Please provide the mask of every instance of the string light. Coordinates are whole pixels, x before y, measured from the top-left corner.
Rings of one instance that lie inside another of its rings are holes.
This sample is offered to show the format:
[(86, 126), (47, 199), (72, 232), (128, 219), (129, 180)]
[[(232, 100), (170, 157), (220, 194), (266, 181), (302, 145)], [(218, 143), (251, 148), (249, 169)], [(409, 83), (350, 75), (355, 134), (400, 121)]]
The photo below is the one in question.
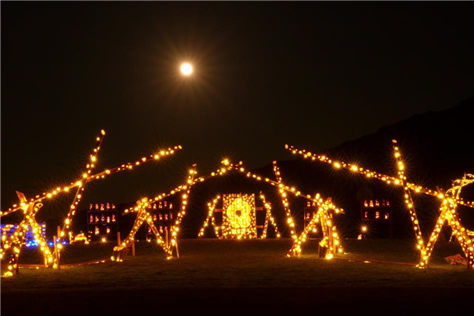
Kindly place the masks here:
[(288, 201), (286, 192), (283, 188), (284, 186), (282, 182), (282, 179), (280, 171), (276, 161), (273, 161), (273, 170), (276, 177), (279, 188), (279, 194), (280, 194), (284, 209), (287, 219), (287, 223), (289, 227), (292, 240), (293, 240), (294, 243), (298, 237), (295, 230), (295, 225), (291, 212)]
[(261, 193), (260, 192), (260, 197), (263, 203), (266, 214), (263, 231), (261, 238), (264, 239), (266, 238), (269, 225), (270, 223), (274, 229), (275, 236), (278, 238), (282, 237), (281, 236), (273, 216), (271, 212), (272, 208), (271, 203), (266, 201), (266, 200), (265, 196)]
[(97, 161), (97, 156), (99, 152), (103, 139), (105, 135), (105, 131), (101, 129), (101, 135), (96, 138), (97, 143), (94, 149), (92, 154), (90, 156), (90, 162), (86, 166), (86, 171), (87, 172), (83, 173), (84, 182), (80, 181), (77, 182), (79, 185), (73, 200), (71, 204), (62, 228), (59, 234), (58, 239), (64, 237), (69, 229), (78, 206), (82, 198), (88, 178), (90, 177), (93, 168), (94, 168)]
[(418, 218), (415, 210), (414, 203), (411, 193), (411, 191), (407, 184), (407, 179), (405, 175), (405, 167), (396, 140), (392, 140), (393, 147), (394, 151), (394, 156), (397, 164), (398, 172), (398, 177), (399, 181), (395, 180), (395, 185), (399, 185), (403, 186), (404, 194), (404, 201), (407, 208), (410, 214), (410, 218), (413, 225), (414, 232), (416, 237), (416, 246), (420, 253), (420, 267), (424, 267), (427, 263), (426, 251), (422, 234), (420, 227)]

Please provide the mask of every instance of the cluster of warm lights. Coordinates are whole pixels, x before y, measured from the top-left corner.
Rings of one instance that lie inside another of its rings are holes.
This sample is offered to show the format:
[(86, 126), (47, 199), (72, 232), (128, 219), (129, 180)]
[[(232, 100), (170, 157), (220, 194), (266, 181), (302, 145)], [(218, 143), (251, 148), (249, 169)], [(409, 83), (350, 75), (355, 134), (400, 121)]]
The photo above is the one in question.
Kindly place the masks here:
[[(275, 161), (274, 164), (274, 171), (277, 178), (277, 182), (268, 178), (264, 178), (256, 174), (250, 172), (246, 172), (241, 162), (236, 165), (231, 164), (228, 160), (224, 160), (223, 164), (230, 167), (229, 170), (234, 169), (245, 174), (248, 178), (252, 178), (258, 181), (263, 181), (275, 187), (279, 190), (287, 216), (287, 222), (292, 233), (293, 245), (292, 250), (289, 254), (297, 254), (301, 253), (301, 243), (306, 240), (306, 235), (303, 233), (299, 239), (294, 228), (294, 223), (287, 198), (288, 193), (296, 196), (300, 196), (319, 205), (323, 203), (320, 200), (319, 194), (314, 198), (310, 195), (301, 195), (301, 192), (294, 187), (287, 186), (282, 182), (281, 173)], [(327, 247), (331, 250), (326, 257), (331, 258), (334, 252), (342, 252), (342, 248), (340, 242), (336, 229), (331, 220), (326, 222), (327, 227), (330, 227), (330, 234), (327, 229), (322, 229), (327, 242), (326, 248)], [(333, 204), (328, 202), (332, 209), (334, 209), (337, 213), (341, 212)], [(299, 249), (299, 251), (293, 251), (293, 249)], [(321, 213), (328, 214), (328, 211)], [(321, 215), (326, 217), (329, 215)]]
[(210, 221), (212, 223), (211, 224), (214, 229), (215, 234), (219, 239), (223, 238), (221, 233), (222, 229), (222, 226), (218, 226), (216, 223), (214, 213), (217, 203), (220, 199), (220, 195), (217, 195), (215, 199), (213, 199), (213, 201), (208, 203), (208, 214), (205, 220), (203, 225), (200, 230), (198, 237), (204, 237), (205, 231), (209, 224)]
[[(135, 240), (135, 235), (139, 228), (146, 222), (155, 236), (158, 244), (162, 246), (169, 259), (173, 256), (173, 249), (177, 250), (178, 245), (179, 227), (183, 218), (186, 213), (187, 201), (191, 189), (194, 184), (205, 181), (210, 178), (217, 176), (222, 176), (235, 167), (226, 159), (222, 161), (222, 167), (216, 171), (207, 176), (197, 177), (196, 164), (190, 169), (186, 184), (181, 185), (167, 193), (160, 194), (153, 199), (144, 198), (137, 202), (137, 206), (132, 209), (125, 210), (125, 213), (132, 212), (138, 213), (134, 224), (130, 233), (119, 245), (114, 248), (116, 255), (112, 256), (112, 260), (117, 261), (122, 261), (123, 255)], [(171, 234), (171, 243), (166, 243), (153, 222), (152, 215), (146, 210), (152, 208), (153, 203), (154, 203), (181, 192), (186, 191), (182, 196), (181, 209), (177, 216), (175, 224), (171, 226), (170, 230)]]
[[(357, 165), (333, 160), (324, 155), (320, 155), (314, 154), (305, 150), (300, 150), (286, 144), (285, 148), (289, 150), (294, 154), (299, 154), (314, 161), (319, 161), (333, 165), (337, 169), (345, 169), (355, 173), (361, 174), (369, 178), (374, 178), (380, 180), (389, 185), (402, 186), (404, 191), (404, 198), (405, 204), (409, 211), (417, 240), (416, 246), (420, 253), (421, 260), (417, 267), (424, 268), (428, 267), (429, 259), (442, 227), (446, 221), (453, 231), (453, 234), (460, 244), (467, 259), (469, 269), (474, 267), (474, 248), (473, 241), (468, 234), (467, 230), (462, 226), (456, 209), (458, 205), (463, 205), (469, 207), (474, 208), (474, 202), (463, 201), (460, 197), (461, 189), (474, 181), (474, 176), (469, 174), (465, 174), (463, 179), (455, 180), (452, 188), (443, 193), (441, 190), (432, 190), (406, 181), (405, 168), (396, 140), (393, 140), (394, 150), (394, 155), (397, 163), (398, 177), (387, 176), (358, 166)], [(411, 194), (412, 192), (421, 193), (435, 197), (441, 200), (441, 211), (434, 229), (429, 240), (425, 245)]]
[(343, 211), (335, 206), (330, 198), (323, 200), (319, 193), (315, 197), (315, 204), (318, 208), (318, 211), (313, 216), (311, 220), (302, 233), (295, 241), (292, 248), (290, 250), (288, 256), (295, 255), (300, 255), (302, 250), (302, 244), (307, 241), (308, 234), (315, 231), (318, 223), (321, 225), (321, 230), (323, 234), (323, 238), (320, 243), (321, 247), (327, 248), (326, 259), (331, 259), (336, 253), (343, 253), (343, 249), (335, 226), (332, 219), (334, 213), (342, 213)]
[(123, 251), (126, 251), (130, 245), (134, 242), (135, 235), (140, 227), (145, 223), (146, 223), (155, 236), (158, 244), (164, 246), (164, 241), (154, 223), (151, 214), (147, 210), (151, 205), (150, 201), (146, 198), (145, 198), (137, 202), (137, 207), (133, 210), (137, 211), (137, 216), (135, 220), (134, 224), (127, 238), (118, 246), (114, 247), (114, 252), (118, 253), (110, 259), (114, 261), (122, 261), (121, 257), (123, 257)]
[[(136, 166), (171, 155), (183, 147), (177, 146), (163, 150), (156, 154), (144, 157), (134, 162), (130, 162), (111, 169), (107, 169), (96, 174), (92, 174), (92, 170), (95, 166), (97, 162), (97, 157), (105, 132), (101, 129), (101, 135), (96, 138), (97, 143), (90, 157), (90, 161), (86, 167), (86, 171), (82, 174), (81, 178), (67, 186), (62, 187), (58, 187), (48, 192), (36, 196), (28, 201), (23, 194), (19, 194), (20, 200), (20, 205), (15, 204), (5, 212), (0, 211), (0, 216), (3, 217), (21, 209), (25, 214), (25, 218), (8, 240), (5, 240), (0, 251), (0, 255), (3, 260), (8, 248), (12, 249), (8, 275), (12, 275), (12, 271), (17, 271), (18, 263), (18, 259), (22, 246), (26, 243), (25, 235), (29, 224), (31, 226), (37, 243), (44, 255), (46, 267), (51, 265), (55, 268), (59, 267), (59, 262), (60, 252), (62, 245), (59, 238), (66, 236), (71, 224), (79, 203), (83, 195), (86, 183), (92, 181), (102, 179), (111, 174), (126, 170), (131, 170)], [(35, 217), (37, 212), (42, 205), (41, 202), (46, 199), (51, 199), (62, 193), (68, 193), (77, 186), (77, 191), (64, 222), (63, 230), (58, 231), (58, 239), (54, 239), (55, 249), (52, 253), (46, 242), (40, 233), (36, 233), (39, 226)]]
[[(163, 193), (152, 199), (145, 198), (138, 202), (136, 207), (124, 212), (137, 212), (137, 218), (129, 235), (120, 245), (114, 248), (115, 256), (112, 256), (112, 260), (118, 261), (122, 261), (123, 252), (134, 242), (134, 238), (136, 233), (143, 223), (147, 222), (157, 239), (157, 243), (161, 245), (170, 259), (173, 254), (173, 248), (177, 249), (179, 226), (184, 215), (189, 194), (192, 186), (199, 182), (203, 182), (210, 178), (218, 176), (224, 176), (228, 171), (235, 170), (246, 175), (248, 178), (252, 178), (257, 181), (263, 181), (277, 188), (282, 192), (286, 192), (297, 196), (301, 196), (306, 199), (315, 203), (320, 203), (319, 198), (313, 198), (309, 195), (303, 196), (296, 188), (287, 186), (283, 184), (280, 177), (280, 182), (275, 181), (246, 171), (241, 161), (237, 164), (232, 164), (228, 159), (222, 161), (222, 167), (216, 171), (207, 176), (199, 177), (194, 177), (197, 173), (194, 168), (190, 170), (190, 174), (185, 185), (180, 186), (167, 193)], [(182, 208), (177, 217), (176, 223), (171, 228), (171, 244), (166, 244), (159, 232), (154, 225), (152, 217), (150, 213), (145, 209), (152, 207), (152, 203), (185, 190), (187, 190), (182, 197)], [(220, 227), (215, 224), (215, 220), (213, 214), (217, 203), (221, 197), (217, 196), (212, 203), (208, 203), (208, 215), (199, 233), (199, 237), (204, 236), (204, 230), (210, 219), (213, 225), (217, 236), (223, 238), (228, 235), (232, 235), (232, 224), (227, 225)], [(331, 243), (337, 246), (330, 246), (330, 249), (336, 249), (341, 246), (334, 226), (330, 225), (332, 232)], [(276, 224), (269, 210), (266, 217), (265, 230), (266, 232), (269, 220), (274, 227), (277, 237), (280, 237)], [(236, 234), (237, 238), (241, 239), (253, 235), (246, 232), (245, 234)], [(266, 202), (263, 196), (265, 208), (271, 209), (270, 204)], [(295, 243), (301, 240), (296, 237), (293, 239)], [(332, 257), (332, 254), (328, 254), (328, 258)]]
[[(244, 205), (249, 204), (251, 208), (254, 203), (254, 199), (249, 197), (248, 195), (224, 195), (224, 200), (228, 203), (224, 203), (223, 218), (225, 220), (222, 225), (217, 225), (216, 222), (214, 213), (218, 202), (221, 198), (220, 194), (211, 202), (208, 203), (208, 214), (199, 232), (198, 237), (204, 237), (205, 229), (211, 224), (214, 230), (215, 234), (219, 239), (226, 238), (235, 238), (240, 239), (257, 238), (256, 227), (256, 219), (254, 214), (250, 216), (247, 221), (253, 226), (249, 229), (245, 228), (241, 231), (237, 232), (233, 231), (233, 222), (232, 215), (227, 214), (228, 211), (233, 212), (227, 206), (235, 204), (236, 202)], [(281, 237), (274, 219), (271, 213), (271, 204), (267, 202), (264, 195), (260, 193), (260, 198), (263, 203), (265, 214), (265, 220), (262, 234), (260, 238), (265, 239), (267, 235), (267, 231), (270, 224), (272, 225), (277, 239)], [(247, 214), (242, 213), (238, 217), (246, 216)], [(243, 210), (245, 207), (241, 207)]]
[(428, 258), (426, 254), (423, 238), (416, 212), (414, 206), (413, 197), (412, 199), (411, 191), (407, 184), (407, 179), (405, 175), (405, 166), (403, 162), (399, 148), (396, 140), (392, 140), (394, 152), (394, 156), (397, 163), (398, 173), (399, 184), (403, 186), (404, 194), (404, 201), (407, 208), (409, 210), (411, 222), (412, 222), (417, 242), (417, 248), (420, 252), (421, 256), (420, 265), (422, 268), (427, 262)]
[(172, 225), (170, 229), (171, 233), (171, 246), (168, 252), (169, 256), (173, 256), (173, 249), (177, 250), (178, 236), (181, 223), (185, 214), (186, 214), (186, 210), (188, 205), (188, 200), (192, 186), (194, 183), (194, 178), (197, 173), (196, 169), (196, 165), (193, 165), (192, 169), (189, 170), (189, 174), (187, 180), (187, 188), (185, 192), (182, 196), (181, 208), (177, 215), (176, 221), (174, 225)]
[[(120, 245), (114, 248), (115, 256), (112, 256), (112, 260), (118, 261), (122, 261), (123, 254), (134, 241), (135, 235), (138, 230), (143, 224), (146, 221), (156, 238), (158, 244), (162, 246), (166, 254), (171, 258), (173, 254), (173, 249), (177, 250), (179, 230), (180, 224), (186, 212), (187, 202), (191, 188), (195, 184), (199, 182), (203, 182), (209, 178), (223, 175), (232, 168), (228, 160), (222, 161), (223, 167), (212, 173), (208, 176), (196, 178), (197, 173), (195, 165), (189, 171), (189, 175), (185, 184), (181, 185), (167, 193), (163, 193), (152, 199), (145, 198), (137, 202), (137, 206), (135, 208), (125, 210), (126, 213), (130, 212), (134, 212), (138, 213), (134, 224), (131, 231), (127, 237)], [(181, 209), (177, 216), (175, 224), (170, 228), (171, 236), (171, 244), (164, 241), (161, 235), (154, 225), (151, 214), (147, 210), (156, 202), (181, 192), (186, 190), (186, 193), (182, 195), (182, 202)]]
[(240, 194), (227, 194), (223, 196), (223, 224), (222, 235), (224, 239), (230, 238), (245, 239), (255, 239), (257, 236), (255, 206), (255, 200), (254, 195)]
[(46, 241), (43, 236), (41, 226), (36, 222), (35, 217), (42, 206), (41, 202), (34, 204), (30, 203), (24, 206), (25, 217), (9, 238), (4, 238), (2, 248), (0, 251), (0, 258), (3, 258), (5, 254), (8, 250), (11, 250), (11, 256), (8, 265), (8, 270), (3, 276), (11, 276), (18, 271), (19, 258), (21, 249), (26, 243), (26, 234), (29, 226), (31, 226), (34, 238), (38, 244), (43, 254), (45, 266), (48, 266), (52, 264), (57, 264), (59, 254), (56, 252), (53, 253), (49, 248)]
[[(112, 260), (118, 261), (122, 261), (123, 253), (131, 246), (135, 239), (135, 236), (139, 228), (145, 223), (147, 224), (155, 236), (157, 242), (163, 249), (169, 258), (172, 258), (175, 249), (178, 255), (178, 236), (181, 222), (186, 212), (188, 203), (187, 201), (193, 184), (197, 182), (194, 178), (197, 173), (195, 164), (192, 168), (189, 170), (189, 174), (187, 178), (186, 184), (181, 185), (167, 193), (160, 194), (153, 199), (144, 198), (137, 202), (137, 206), (131, 211), (138, 212), (137, 216), (131, 231), (128, 236), (124, 239), (122, 243), (114, 248), (115, 256), (112, 256)], [(181, 205), (173, 225), (172, 224), (169, 231), (171, 235), (168, 242), (168, 236), (163, 237), (155, 225), (151, 213), (146, 209), (150, 209), (153, 207), (154, 203), (182, 191), (184, 191), (181, 197)]]
[(93, 152), (90, 156), (90, 162), (86, 166), (86, 172), (83, 173), (82, 178), (85, 180), (81, 181), (77, 181), (78, 187), (76, 194), (70, 206), (68, 213), (64, 222), (63, 228), (58, 237), (64, 237), (69, 229), (76, 211), (77, 207), (81, 200), (85, 189), (85, 185), (87, 181), (91, 175), (92, 170), (95, 166), (97, 161), (97, 156), (99, 152), (101, 144), (105, 135), (105, 130), (101, 130), (101, 135), (96, 138), (97, 143), (95, 149), (94, 147)]
[[(318, 193), (314, 196), (301, 194), (296, 188), (284, 185), (277, 162), (273, 161), (273, 170), (277, 181), (246, 171), (242, 162), (233, 165), (226, 158), (222, 163), (221, 168), (207, 176), (197, 177), (196, 164), (190, 170), (185, 183), (167, 193), (160, 194), (154, 198), (144, 198), (138, 201), (136, 207), (125, 212), (132, 211), (138, 213), (134, 224), (128, 236), (114, 248), (115, 254), (111, 260), (121, 261), (125, 251), (133, 244), (135, 236), (140, 227), (146, 223), (169, 258), (175, 254), (179, 257), (178, 240), (181, 223), (186, 213), (190, 192), (194, 184), (205, 181), (212, 177), (225, 175), (229, 171), (235, 170), (257, 181), (262, 181), (278, 189), (286, 216), (293, 244), (288, 255), (299, 255), (302, 251), (302, 245), (308, 238), (308, 234), (315, 231), (320, 224), (323, 235), (320, 245), (328, 249), (325, 257), (330, 260), (335, 254), (344, 252), (333, 219), (334, 214), (343, 212), (333, 204), (330, 198), (324, 200)], [(463, 187), (474, 182), (474, 175), (465, 175), (463, 179), (455, 180), (452, 188), (444, 193), (440, 190), (431, 190), (408, 182), (405, 173), (405, 166), (395, 139), (393, 144), (398, 173), (397, 177), (387, 176), (361, 167), (357, 165), (331, 159), (323, 155), (318, 155), (286, 145), (287, 149), (306, 158), (330, 164), (337, 169), (343, 169), (372, 178), (378, 179), (389, 185), (399, 186), (403, 188), (405, 205), (409, 211), (417, 241), (416, 246), (420, 253), (421, 258), (418, 266), (422, 268), (427, 267), (429, 259), (445, 221), (453, 230), (453, 234), (460, 244), (468, 260), (468, 266), (472, 268), (474, 264), (473, 242), (466, 229), (462, 226), (456, 209), (458, 204), (474, 208), (474, 203), (464, 201), (459, 197)], [(44, 255), (45, 266), (59, 267), (61, 244), (55, 239), (54, 253), (50, 250), (41, 232), (41, 228), (35, 219), (44, 199), (50, 199), (61, 193), (66, 193), (77, 187), (76, 193), (65, 220), (62, 230), (58, 232), (58, 238), (66, 236), (84, 192), (86, 183), (104, 178), (108, 175), (125, 170), (130, 170), (139, 165), (171, 155), (182, 148), (177, 146), (126, 164), (94, 174), (91, 173), (97, 162), (97, 157), (105, 132), (102, 130), (85, 171), (80, 179), (68, 186), (60, 187), (36, 196), (29, 201), (19, 192), (20, 204), (12, 207), (5, 212), (0, 212), (1, 217), (22, 209), (25, 215), (23, 220), (9, 237), (2, 236), (2, 246), (0, 253), (2, 260), (8, 250), (11, 256), (6, 277), (18, 271), (18, 261), (21, 248), (26, 243), (26, 230), (31, 226), (34, 237)], [(203, 238), (205, 228), (211, 223), (218, 238), (235, 238), (240, 239), (257, 238), (255, 195), (230, 194), (216, 197), (208, 206), (208, 215), (198, 236)], [(425, 245), (412, 198), (412, 192), (434, 196), (441, 200), (440, 214), (430, 238)], [(181, 205), (175, 218), (165, 236), (155, 226), (150, 210), (156, 202), (181, 192)], [(297, 234), (288, 199), (288, 194), (301, 197), (311, 201), (317, 210), (299, 237)], [(281, 237), (271, 211), (271, 204), (267, 202), (264, 195), (260, 194), (266, 213), (262, 237), (265, 238), (270, 224), (274, 227), (276, 236)], [(214, 215), (219, 199), (223, 199), (223, 219), (222, 226), (216, 225)]]
[(279, 231), (274, 218), (272, 215), (271, 210), (272, 210), (271, 203), (266, 201), (265, 195), (261, 194), (260, 193), (260, 197), (263, 203), (266, 214), (263, 231), (261, 238), (263, 239), (266, 238), (269, 225), (270, 223), (274, 229), (275, 235), (278, 238), (282, 237)]
[[(264, 178), (256, 174), (250, 172), (246, 172), (241, 162), (237, 165), (233, 165), (227, 162), (228, 165), (233, 169), (237, 170), (242, 173), (245, 173), (248, 178), (252, 178), (258, 181), (263, 181), (275, 187), (279, 190), (287, 216), (287, 222), (292, 232), (293, 245), (292, 249), (298, 249), (299, 246), (300, 251), (290, 251), (290, 255), (295, 254), (301, 254), (301, 243), (307, 238), (303, 235), (299, 239), (294, 230), (294, 223), (289, 206), (288, 200), (286, 198), (288, 194), (292, 194), (295, 196), (299, 196), (317, 204), (321, 204), (319, 194), (316, 196), (319, 198), (314, 198), (310, 195), (301, 195), (301, 192), (294, 187), (286, 186), (282, 181), (279, 169), (274, 161), (274, 171), (276, 176), (279, 181), (275, 181), (268, 178)], [(330, 249), (340, 249), (342, 250), (335, 226), (333, 226), (331, 221), (330, 225), (331, 229), (331, 235), (330, 244), (324, 245)], [(333, 254), (334, 253), (328, 252), (326, 258), (332, 258)], [(333, 209), (340, 211), (331, 204)]]
[(292, 216), (287, 197), (287, 194), (283, 188), (282, 179), (280, 171), (276, 161), (273, 161), (273, 170), (277, 180), (279, 188), (279, 192), (281, 196), (282, 201), (285, 213), (286, 213), (287, 221), (289, 227), (292, 240), (294, 241), (298, 238), (295, 229), (295, 224)]
[(474, 268), (474, 240), (469, 235), (466, 229), (462, 226), (456, 210), (457, 208), (457, 201), (463, 187), (474, 182), (474, 175), (470, 174), (465, 174), (463, 178), (454, 181), (452, 188), (446, 191), (446, 193), (440, 208), (440, 214), (436, 223), (436, 225), (426, 245), (423, 260), (420, 264), (420, 266), (427, 266), (429, 258), (443, 226), (446, 221), (452, 229), (452, 233), (460, 244), (467, 259), (468, 267)]
[[(160, 159), (173, 154), (177, 151), (182, 149), (182, 146), (178, 145), (167, 149), (168, 150), (161, 150), (159, 153), (153, 154), (147, 157), (143, 157), (135, 162), (129, 162), (111, 169), (106, 169), (101, 172), (92, 175), (88, 175), (87, 172), (82, 174), (81, 179), (74, 182), (69, 185), (62, 187), (57, 187), (51, 191), (45, 192), (30, 199), (29, 203), (35, 203), (40, 202), (46, 199), (50, 199), (61, 193), (68, 193), (72, 189), (76, 187), (81, 187), (85, 181), (86, 182), (102, 179), (111, 174), (126, 170), (131, 170), (135, 167), (151, 161)], [(23, 208), (24, 202), (19, 204), (14, 204), (6, 211), (0, 211), (0, 216), (2, 217), (10, 214)], [(97, 161), (97, 157), (91, 154), (92, 159), (96, 162)], [(102, 133), (106, 133), (103, 130)]]

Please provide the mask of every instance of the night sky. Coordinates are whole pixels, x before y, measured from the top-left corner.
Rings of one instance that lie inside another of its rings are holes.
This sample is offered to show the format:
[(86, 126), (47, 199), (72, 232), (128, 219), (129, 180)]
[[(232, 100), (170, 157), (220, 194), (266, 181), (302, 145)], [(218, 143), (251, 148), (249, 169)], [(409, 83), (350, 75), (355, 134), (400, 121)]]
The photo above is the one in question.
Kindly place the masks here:
[[(182, 182), (190, 165), (197, 163), (201, 175), (217, 169), (223, 157), (244, 161), (248, 168), (261, 167), (275, 160), (292, 158), (283, 146), (288, 143), (315, 151), (335, 146), (419, 113), (450, 108), (474, 94), (474, 25), (472, 21), (473, 3), (237, 3), (81, 2), (24, 3), (1, 2), (1, 176), (2, 210), (16, 202), (15, 189), (30, 196), (77, 179), (84, 169), (98, 133), (104, 128), (107, 132), (99, 157), (97, 172), (154, 153), (157, 149), (180, 144), (185, 148), (168, 160), (144, 166), (133, 172), (123, 172), (93, 183), (86, 190), (83, 205), (91, 201), (127, 202), (168, 190)], [(179, 68), (183, 60), (194, 64), (194, 74), (187, 79), (180, 75)]]

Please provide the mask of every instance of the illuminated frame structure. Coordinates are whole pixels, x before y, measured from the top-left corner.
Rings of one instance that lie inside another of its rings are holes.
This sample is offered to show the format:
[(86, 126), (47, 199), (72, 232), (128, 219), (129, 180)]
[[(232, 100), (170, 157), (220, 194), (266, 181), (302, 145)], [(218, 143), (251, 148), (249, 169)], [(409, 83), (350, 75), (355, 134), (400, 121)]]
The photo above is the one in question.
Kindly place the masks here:
[[(3, 276), (12, 276), (14, 272), (18, 273), (18, 261), (22, 246), (24, 246), (26, 241), (26, 231), (29, 225), (31, 226), (35, 239), (43, 253), (45, 266), (48, 267), (59, 268), (60, 251), (62, 247), (61, 238), (67, 236), (66, 232), (70, 227), (78, 205), (81, 199), (87, 183), (96, 180), (103, 179), (108, 175), (126, 170), (131, 170), (135, 167), (153, 160), (158, 160), (162, 158), (173, 154), (177, 151), (182, 149), (181, 145), (163, 150), (156, 154), (144, 157), (134, 162), (130, 162), (111, 169), (107, 169), (96, 174), (92, 174), (92, 170), (97, 162), (97, 155), (100, 149), (101, 144), (105, 135), (105, 131), (101, 129), (101, 135), (96, 138), (96, 145), (90, 157), (90, 161), (86, 166), (86, 171), (82, 174), (82, 178), (64, 187), (58, 187), (50, 191), (37, 195), (29, 200), (21, 192), (17, 192), (20, 201), (19, 205), (15, 204), (6, 211), (0, 211), (0, 217), (6, 216), (21, 209), (25, 214), (24, 218), (10, 237), (5, 240), (0, 251), (0, 258), (3, 259), (7, 253), (10, 253), (10, 259), (8, 265), (8, 270)], [(45, 239), (42, 237), (40, 227), (36, 221), (36, 216), (40, 208), (43, 206), (42, 201), (46, 199), (51, 199), (62, 193), (67, 193), (77, 186), (77, 190), (67, 215), (62, 230), (58, 229), (58, 235), (54, 242), (54, 253), (50, 250)]]
[[(294, 256), (302, 254), (302, 244), (306, 242), (309, 234), (312, 230), (316, 228), (318, 223), (321, 225), (321, 229), (323, 236), (320, 246), (329, 249), (325, 256), (327, 259), (331, 259), (336, 253), (343, 253), (343, 249), (339, 237), (336, 227), (331, 219), (332, 215), (340, 213), (343, 213), (343, 210), (338, 208), (331, 202), (331, 197), (323, 201), (323, 200), (318, 192), (312, 201), (318, 208), (317, 213), (303, 231), (299, 237), (296, 233), (294, 221), (292, 217), (287, 194), (283, 188), (281, 173), (276, 161), (273, 161), (273, 170), (276, 177), (284, 209), (287, 215), (287, 221), (290, 228), (291, 236), (293, 241), (293, 245), (288, 254), (288, 256)], [(331, 210), (333, 212), (330, 217)]]
[[(256, 221), (255, 214), (252, 220), (255, 226), (254, 230), (252, 230), (252, 234), (229, 234), (229, 231), (233, 228), (229, 227), (226, 228), (224, 218), (225, 220), (227, 214), (225, 204), (223, 207), (223, 222), (221, 226), (216, 225), (215, 212), (217, 202), (222, 198), (219, 194), (212, 202), (208, 203), (208, 214), (199, 232), (198, 237), (204, 237), (205, 229), (211, 224), (214, 230), (216, 237), (220, 239), (225, 238), (235, 238), (239, 239), (246, 238), (258, 238)], [(271, 212), (271, 204), (267, 202), (264, 195), (261, 192), (259, 196), (262, 201), (263, 205), (262, 209), (265, 211), (265, 219), (262, 233), (260, 237), (262, 239), (266, 238), (268, 229), (270, 224), (272, 225), (276, 237), (280, 238), (281, 236), (278, 230), (278, 227)], [(235, 193), (231, 195), (223, 195), (224, 201), (234, 198), (238, 198)], [(252, 203), (255, 204), (255, 199), (252, 193)], [(248, 194), (241, 197), (244, 199), (248, 198)], [(237, 196), (241, 196), (239, 193)], [(257, 209), (255, 206), (255, 212)]]
[[(131, 210), (125, 210), (126, 214), (130, 211), (138, 213), (133, 226), (128, 236), (117, 246), (113, 250), (115, 254), (111, 257), (112, 261), (116, 261), (121, 262), (128, 251), (128, 249), (133, 243), (135, 239), (135, 236), (141, 226), (146, 223), (156, 238), (157, 242), (163, 249), (167, 255), (168, 260), (172, 258), (175, 253), (178, 258), (179, 256), (178, 243), (178, 234), (180, 225), (184, 215), (186, 214), (187, 202), (188, 197), (193, 184), (195, 183), (194, 178), (197, 173), (196, 164), (189, 170), (189, 174), (186, 183), (174, 189), (168, 193), (161, 194), (152, 199), (147, 198), (137, 201), (137, 206)], [(153, 207), (154, 203), (172, 195), (178, 194), (181, 190), (186, 192), (181, 196), (181, 207), (176, 217), (175, 223), (171, 225), (169, 231), (171, 234), (170, 242), (168, 242), (168, 235), (164, 238), (153, 222), (153, 218), (149, 210)]]
[[(460, 196), (461, 191), (463, 187), (474, 182), (474, 175), (470, 174), (465, 174), (463, 178), (453, 181), (453, 186), (444, 193), (440, 189), (436, 190), (428, 189), (408, 182), (405, 173), (405, 166), (396, 140), (392, 140), (393, 148), (398, 171), (397, 177), (390, 176), (382, 174), (360, 167), (357, 165), (333, 160), (324, 155), (314, 154), (305, 150), (301, 150), (289, 145), (285, 145), (285, 148), (289, 150), (294, 154), (299, 154), (314, 161), (318, 161), (330, 164), (337, 169), (345, 169), (365, 176), (368, 178), (374, 178), (380, 180), (388, 185), (401, 186), (404, 192), (404, 202), (410, 214), (410, 216), (416, 238), (416, 246), (420, 253), (420, 261), (417, 267), (422, 268), (428, 267), (429, 259), (442, 227), (445, 222), (452, 228), (453, 234), (460, 244), (467, 259), (467, 265), (470, 270), (474, 267), (474, 243), (468, 234), (467, 230), (461, 225), (457, 211), (457, 206), (461, 205), (474, 208), (474, 203), (463, 200)], [(440, 213), (434, 229), (429, 239), (426, 243), (423, 238), (418, 218), (414, 206), (412, 192), (424, 194), (438, 198), (441, 202)]]
[(328, 250), (325, 255), (326, 259), (331, 259), (336, 253), (343, 253), (343, 250), (336, 227), (332, 219), (334, 214), (343, 213), (343, 209), (337, 209), (330, 198), (323, 200), (318, 193), (314, 198), (317, 200), (316, 204), (319, 209), (305, 228), (301, 235), (297, 237), (288, 255), (289, 256), (300, 255), (302, 251), (301, 247), (303, 243), (307, 241), (309, 233), (316, 229), (318, 223), (321, 227), (321, 230), (323, 234), (323, 238), (319, 244), (322, 248), (326, 248)]

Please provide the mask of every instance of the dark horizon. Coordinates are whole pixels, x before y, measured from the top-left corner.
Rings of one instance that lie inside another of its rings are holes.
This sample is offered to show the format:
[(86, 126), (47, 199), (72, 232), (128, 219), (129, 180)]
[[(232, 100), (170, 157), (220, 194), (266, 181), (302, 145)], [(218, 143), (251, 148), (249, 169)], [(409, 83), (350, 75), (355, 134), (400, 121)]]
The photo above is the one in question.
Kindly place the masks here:
[[(257, 168), (276, 160), (293, 158), (283, 147), (287, 143), (313, 150), (328, 148), (370, 133), (416, 114), (447, 109), (474, 95), (474, 28), (471, 22), (472, 3), (108, 3), (23, 3), (2, 2), (2, 211), (17, 201), (14, 190), (22, 191), (29, 196), (77, 179), (83, 171), (100, 129), (107, 131), (98, 159), (98, 171), (150, 155), (160, 148), (181, 144), (184, 149), (165, 161), (140, 167), (136, 171), (120, 173), (86, 187), (85, 204), (91, 199), (127, 202), (166, 191), (183, 182), (188, 167), (196, 162), (201, 175), (215, 170), (224, 156), (243, 163), (249, 168)], [(179, 64), (188, 60), (196, 67), (193, 76), (185, 79), (179, 75)]]

